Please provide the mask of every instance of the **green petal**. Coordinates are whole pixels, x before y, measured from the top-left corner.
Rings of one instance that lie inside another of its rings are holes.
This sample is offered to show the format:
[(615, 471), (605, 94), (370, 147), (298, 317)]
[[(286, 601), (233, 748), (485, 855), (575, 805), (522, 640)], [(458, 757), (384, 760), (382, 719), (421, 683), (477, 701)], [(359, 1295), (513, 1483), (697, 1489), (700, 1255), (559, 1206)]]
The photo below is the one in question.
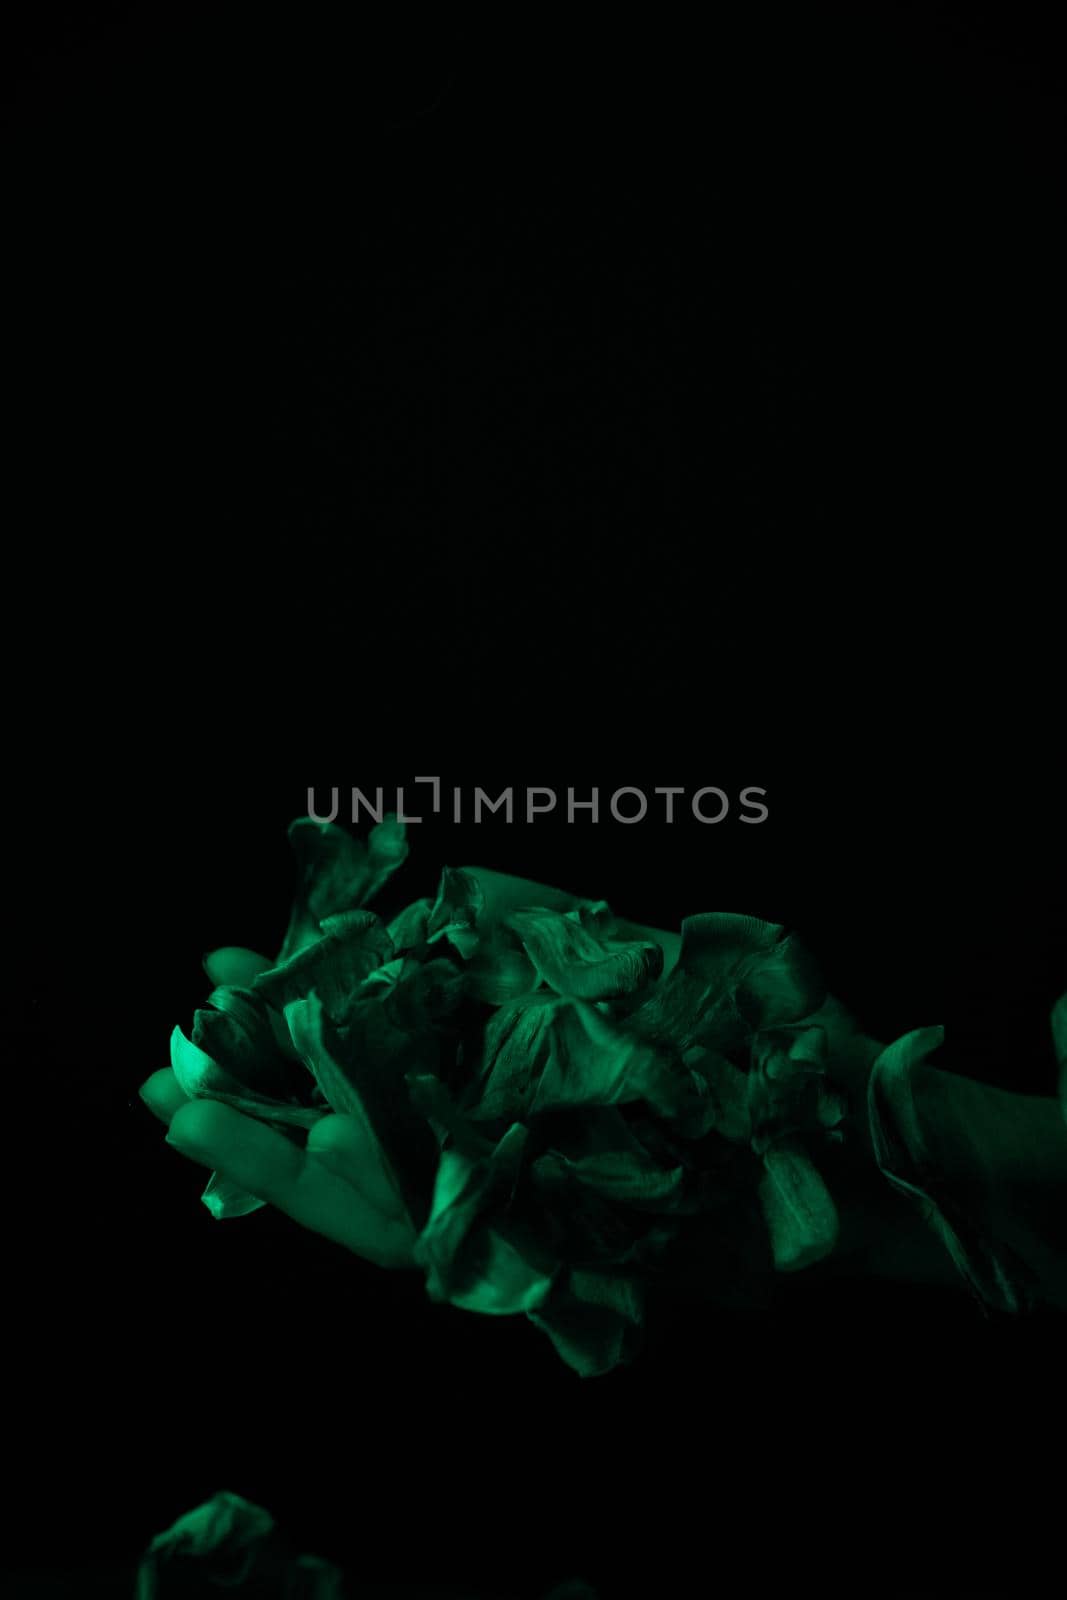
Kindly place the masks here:
[(825, 1074), (827, 1059), (827, 1038), (820, 1026), (785, 1028), (764, 1032), (755, 1043), (754, 1054), (762, 1060), (767, 1075), (778, 1082), (789, 1082)]
[(194, 1016), (192, 1042), (247, 1088), (279, 1100), (307, 1099), (307, 1076), (297, 1061), (282, 1017), (266, 1001), (264, 996), (249, 989), (222, 987), (211, 992), (207, 1007), (199, 1009)]
[(379, 998), (362, 998), (353, 1006), (343, 1029), (333, 1024), (316, 994), (290, 1004), (284, 1013), (296, 1047), (312, 1073), (332, 1110), (354, 1117), (366, 1131), (369, 1145), (376, 1153), (375, 1181), (387, 1185), (391, 1196), (399, 1195), (407, 1218), (418, 1230), (428, 1209), (430, 1180), (439, 1152), (432, 1130), (412, 1105), (405, 1075), (433, 1065), (435, 1041), (404, 1033), (392, 1024)]
[(216, 1172), (211, 1177), (201, 1196), (201, 1200), (216, 1220), (229, 1219), (250, 1214), (264, 1206), (264, 1202)]
[(553, 995), (539, 994), (520, 998), (498, 1009), (487, 1022), (484, 1033), (481, 1075), (471, 1115), (482, 1119), (517, 1118), (528, 1109), (552, 1047), (550, 1030), (558, 1010), (566, 1004)]
[(915, 1080), (930, 1053), (942, 1044), (945, 1030), (939, 1027), (914, 1030), (883, 1050), (872, 1067), (868, 1088), (868, 1108), (874, 1152), (880, 1169), (895, 1189), (915, 1200), (967, 1283), (982, 1301), (1001, 1310), (1019, 1311), (1028, 1293), (1022, 1272), (1006, 1251), (998, 1249), (984, 1213), (980, 1193), (959, 1191), (940, 1167), (919, 1110)]
[(491, 1214), (498, 1223), (517, 1182), (527, 1139), (527, 1130), (517, 1123), (508, 1130), (487, 1158), (473, 1159), (455, 1148), (441, 1151), (430, 1211), (415, 1247), (415, 1260), (427, 1273), (427, 1291), (433, 1299), (446, 1301), (487, 1295), (486, 1276), (493, 1259), (488, 1225), (482, 1221)]
[(433, 903), (427, 898), (423, 898), (405, 907), (386, 927), (393, 947), (399, 954), (416, 949), (426, 942), (430, 914)]
[(153, 1539), (140, 1564), (137, 1577), (137, 1600), (155, 1600), (223, 1591), (263, 1595), (284, 1595), (296, 1600), (343, 1600), (342, 1573), (334, 1564), (311, 1555), (294, 1556), (276, 1532), (273, 1518), (265, 1509), (231, 1493), (221, 1493), (182, 1517)]
[(566, 915), (579, 922), (583, 927), (602, 936), (609, 936), (612, 930), (617, 924), (617, 920), (607, 900), (584, 900), (578, 902)]
[(535, 990), (540, 982), (539, 975), (517, 936), (495, 924), (481, 927), (475, 948), (465, 954), (465, 977), (468, 993), (475, 999), (495, 1007), (503, 1006), (510, 1001)]
[(734, 914), (708, 914), (687, 918), (682, 925), (682, 943), (677, 965), (632, 1015), (632, 1023), (647, 1035), (671, 1042), (675, 1049), (683, 1053), (697, 1044), (729, 1057), (741, 1052), (762, 1028), (797, 1022), (822, 1005), (826, 993), (809, 954), (778, 925)]
[(583, 1103), (619, 1105), (643, 1101), (666, 1119), (690, 1119), (694, 1114), (703, 1125), (706, 1093), (704, 1083), (673, 1053), (644, 1038), (624, 1024), (618, 1024), (599, 1007), (575, 1001), (567, 1031), (569, 1050), (559, 1054), (551, 1065), (557, 1070), (546, 1075), (539, 1089), (534, 1108)]
[(602, 1375), (634, 1357), (639, 1344), (644, 1314), (644, 1298), (640, 1285), (624, 1276), (575, 1270), (557, 1282), (544, 1305), (530, 1314), (530, 1320), (547, 1333), (560, 1356), (582, 1377)]
[(216, 1064), (212, 1057), (186, 1037), (179, 1026), (172, 1030), (170, 1041), (171, 1066), (181, 1090), (190, 1098), (209, 1097), (217, 1090), (226, 1093), (241, 1093), (242, 1085)]
[(345, 1600), (344, 1576), (340, 1568), (322, 1558), (310, 1555), (301, 1555), (293, 1561), (289, 1579), (289, 1592), (294, 1600)]
[(599, 1196), (634, 1208), (659, 1210), (670, 1209), (670, 1202), (680, 1197), (685, 1171), (680, 1167), (667, 1168), (660, 1165), (636, 1145), (630, 1148), (573, 1159), (556, 1150), (550, 1150), (533, 1162), (532, 1174), (540, 1186), (565, 1189), (573, 1185), (589, 1189)]
[(453, 1294), (450, 1302), (460, 1308), (491, 1315), (512, 1315), (532, 1312), (543, 1304), (552, 1286), (552, 1276), (530, 1264), (511, 1243), (490, 1227), (485, 1234), (485, 1247), (479, 1267), (479, 1280), (470, 1288)]
[(799, 1146), (778, 1145), (764, 1156), (765, 1175), (760, 1186), (760, 1201), (768, 1228), (775, 1268), (783, 1273), (800, 1270), (830, 1255), (837, 1241), (839, 1229), (838, 1212), (829, 1191), (808, 1156)]
[(593, 1001), (636, 992), (659, 977), (663, 966), (663, 951), (659, 945), (643, 941), (616, 942), (600, 938), (583, 925), (580, 917), (534, 908), (514, 912), (505, 924), (519, 936), (527, 953), (544, 982), (557, 993)]
[(746, 969), (737, 990), (737, 1008), (753, 1028), (771, 1028), (784, 1026), (808, 1017), (822, 1005), (826, 998), (826, 989), (814, 957), (795, 935), (787, 935), (770, 950), (762, 953)]
[(252, 988), (279, 1011), (314, 990), (318, 993), (329, 1016), (339, 1022), (353, 1003), (364, 979), (394, 954), (387, 930), (374, 912), (355, 910), (323, 918), (321, 936), (314, 942), (305, 945), (290, 959), (256, 977)]
[(706, 1128), (735, 1143), (747, 1143), (751, 1136), (751, 1116), (749, 1102), (749, 1076), (717, 1052), (695, 1045), (684, 1056), (685, 1065), (704, 1082), (707, 1100)]
[(238, 1586), (250, 1576), (258, 1552), (274, 1531), (274, 1519), (266, 1510), (232, 1493), (222, 1492), (181, 1517), (151, 1541), (144, 1561), (149, 1570), (140, 1574), (141, 1593), (153, 1594), (156, 1590), (145, 1583), (149, 1573), (158, 1580), (166, 1567), (184, 1568), (187, 1563), (196, 1563), (203, 1582)]
[(358, 1088), (338, 1058), (344, 1046), (330, 1027), (318, 995), (311, 995), (305, 1000), (295, 1000), (285, 1011), (285, 1018), (296, 1046), (332, 1110), (352, 1119), (362, 1131), (365, 1141), (358, 1185), (370, 1202), (387, 1216), (406, 1212), (403, 1186), (389, 1161)]
[(406, 1079), (412, 1104), (434, 1128), (435, 1134), (442, 1145), (447, 1141), (451, 1147), (473, 1160), (491, 1156), (494, 1142), (478, 1131), (456, 1104), (447, 1087), (434, 1074), (410, 1072)]
[(309, 1129), (324, 1115), (322, 1107), (295, 1105), (277, 1101), (250, 1088), (234, 1077), (185, 1036), (177, 1026), (171, 1034), (171, 1065), (181, 1089), (188, 1097), (214, 1099), (277, 1127), (283, 1132), (296, 1128)]
[(827, 1076), (827, 1041), (822, 1027), (802, 1026), (761, 1032), (755, 1036), (752, 1049), (752, 1067), (747, 1080), (752, 1149), (759, 1155), (796, 1135), (833, 1129), (843, 1123), (847, 1109), (846, 1099)]
[(678, 963), (679, 970), (702, 981), (711, 991), (726, 992), (732, 980), (752, 959), (771, 953), (785, 935), (784, 927), (744, 915), (725, 913), (704, 913), (684, 919), (681, 925), (682, 943)]
[(366, 845), (333, 823), (322, 823), (305, 816), (292, 822), (288, 835), (298, 863), (298, 886), (289, 926), (278, 962), (283, 963), (318, 937), (321, 922), (328, 917), (365, 906), (403, 862), (408, 852), (405, 826), (393, 817), (387, 817), (372, 830)]
[(455, 1012), (463, 999), (465, 991), (464, 973), (453, 961), (441, 958), (422, 962), (413, 958), (407, 958), (393, 984), (382, 994), (381, 1003), (390, 1021), (398, 1028), (408, 1033), (425, 1036), (437, 1029)]
[(382, 822), (372, 827), (367, 844), (368, 877), (363, 896), (364, 902), (374, 896), (384, 884), (399, 868), (407, 858), (410, 848), (406, 833), (406, 825), (391, 813), (384, 816)]
[(430, 943), (446, 938), (464, 958), (471, 954), (478, 944), (477, 923), (484, 909), (485, 898), (482, 886), (474, 875), (464, 870), (445, 867), (442, 873), (436, 898), (428, 919), (427, 936)]
[(383, 995), (394, 987), (404, 970), (408, 959), (407, 955), (401, 955), (385, 962), (366, 977), (360, 987), (361, 998), (365, 998), (374, 991), (381, 990)]
[(482, 1078), (471, 1115), (479, 1119), (530, 1116), (567, 1107), (622, 1104), (645, 1100), (670, 1115), (680, 1114), (699, 1093), (692, 1074), (631, 1031), (617, 1026), (594, 1007), (551, 994), (538, 994), (517, 1000), (497, 1011), (485, 1028)]

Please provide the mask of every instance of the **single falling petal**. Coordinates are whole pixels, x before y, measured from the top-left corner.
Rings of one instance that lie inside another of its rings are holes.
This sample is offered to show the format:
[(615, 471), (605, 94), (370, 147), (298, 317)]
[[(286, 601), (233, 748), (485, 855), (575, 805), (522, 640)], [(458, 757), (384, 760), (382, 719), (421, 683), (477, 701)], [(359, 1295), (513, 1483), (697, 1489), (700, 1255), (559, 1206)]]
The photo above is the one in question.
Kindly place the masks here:
[(211, 1177), (201, 1196), (202, 1202), (217, 1221), (244, 1216), (264, 1207), (264, 1202), (216, 1172)]

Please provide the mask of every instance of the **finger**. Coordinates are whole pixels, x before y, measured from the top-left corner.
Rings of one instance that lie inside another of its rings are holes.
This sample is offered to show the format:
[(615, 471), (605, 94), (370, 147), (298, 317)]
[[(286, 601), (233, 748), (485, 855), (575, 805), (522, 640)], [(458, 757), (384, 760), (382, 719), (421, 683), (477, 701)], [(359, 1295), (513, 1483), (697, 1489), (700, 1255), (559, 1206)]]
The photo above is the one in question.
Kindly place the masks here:
[(204, 970), (215, 987), (248, 987), (259, 973), (270, 969), (274, 964), (268, 957), (243, 947), (223, 947), (206, 954), (203, 959)]
[(343, 1177), (269, 1127), (217, 1102), (197, 1099), (177, 1110), (167, 1140), (184, 1154), (289, 1215), (295, 1221), (382, 1266), (410, 1265), (413, 1233), (409, 1226), (383, 1216)]
[(324, 1117), (309, 1130), (306, 1149), (332, 1171), (356, 1187), (375, 1208), (385, 1215), (401, 1221), (405, 1216), (405, 1209), (399, 1189), (371, 1130), (354, 1117), (346, 1114), (332, 1114)]
[(174, 1115), (180, 1107), (189, 1103), (188, 1098), (182, 1090), (172, 1069), (166, 1068), (155, 1072), (140, 1086), (139, 1093), (146, 1106), (164, 1123), (169, 1125)]

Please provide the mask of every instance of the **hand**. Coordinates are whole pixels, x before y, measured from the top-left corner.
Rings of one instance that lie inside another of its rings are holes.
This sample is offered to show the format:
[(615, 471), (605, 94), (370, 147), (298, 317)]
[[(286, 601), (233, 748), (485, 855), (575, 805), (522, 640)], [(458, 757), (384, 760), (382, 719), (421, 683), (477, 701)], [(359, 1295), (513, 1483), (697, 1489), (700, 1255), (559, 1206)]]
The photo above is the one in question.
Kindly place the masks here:
[[(290, 1216), (293, 1220), (377, 1264), (391, 1267), (412, 1266), (415, 1232), (403, 1211), (371, 1136), (353, 1117), (329, 1113), (311, 1128), (303, 1150), (270, 1127), (217, 1101), (188, 1099), (170, 1069), (153, 1072), (139, 1091), (147, 1107), (168, 1127), (167, 1142), (184, 1155)], [(204, 963), (213, 985), (245, 986), (271, 962), (250, 951), (231, 949), (214, 952)]]

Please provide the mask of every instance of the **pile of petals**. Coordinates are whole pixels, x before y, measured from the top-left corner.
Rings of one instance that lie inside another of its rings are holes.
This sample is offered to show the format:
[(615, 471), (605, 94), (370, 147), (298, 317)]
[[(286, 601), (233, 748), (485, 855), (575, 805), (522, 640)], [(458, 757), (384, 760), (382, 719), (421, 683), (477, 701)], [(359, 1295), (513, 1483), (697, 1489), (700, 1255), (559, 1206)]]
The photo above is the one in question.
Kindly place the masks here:
[[(819, 1149), (844, 1137), (848, 1106), (828, 1067), (846, 1023), (804, 948), (778, 926), (740, 915), (700, 914), (683, 922), (680, 959), (666, 977), (659, 945), (625, 935), (605, 902), (582, 902), (566, 913), (533, 906), (505, 915), (490, 915), (476, 875), (446, 867), (433, 898), (420, 899), (386, 922), (367, 906), (408, 855), (404, 826), (388, 817), (362, 842), (338, 827), (304, 818), (290, 827), (300, 886), (278, 962), (243, 988), (217, 988), (195, 1019), (191, 1039), (175, 1029), (171, 1062), (186, 1093), (221, 1100), (302, 1142), (310, 1125), (331, 1111), (353, 1113), (372, 1130), (417, 1236), (415, 1255), (432, 1298), (488, 1314), (524, 1313), (550, 1337), (563, 1359), (583, 1376), (604, 1372), (631, 1357), (640, 1339), (647, 1292), (658, 1283), (710, 1282), (725, 1302), (762, 1270), (793, 1270), (827, 1256), (838, 1238), (838, 1210), (817, 1168)], [(213, 1176), (203, 1199), (216, 1216), (241, 1215), (260, 1203)]]

